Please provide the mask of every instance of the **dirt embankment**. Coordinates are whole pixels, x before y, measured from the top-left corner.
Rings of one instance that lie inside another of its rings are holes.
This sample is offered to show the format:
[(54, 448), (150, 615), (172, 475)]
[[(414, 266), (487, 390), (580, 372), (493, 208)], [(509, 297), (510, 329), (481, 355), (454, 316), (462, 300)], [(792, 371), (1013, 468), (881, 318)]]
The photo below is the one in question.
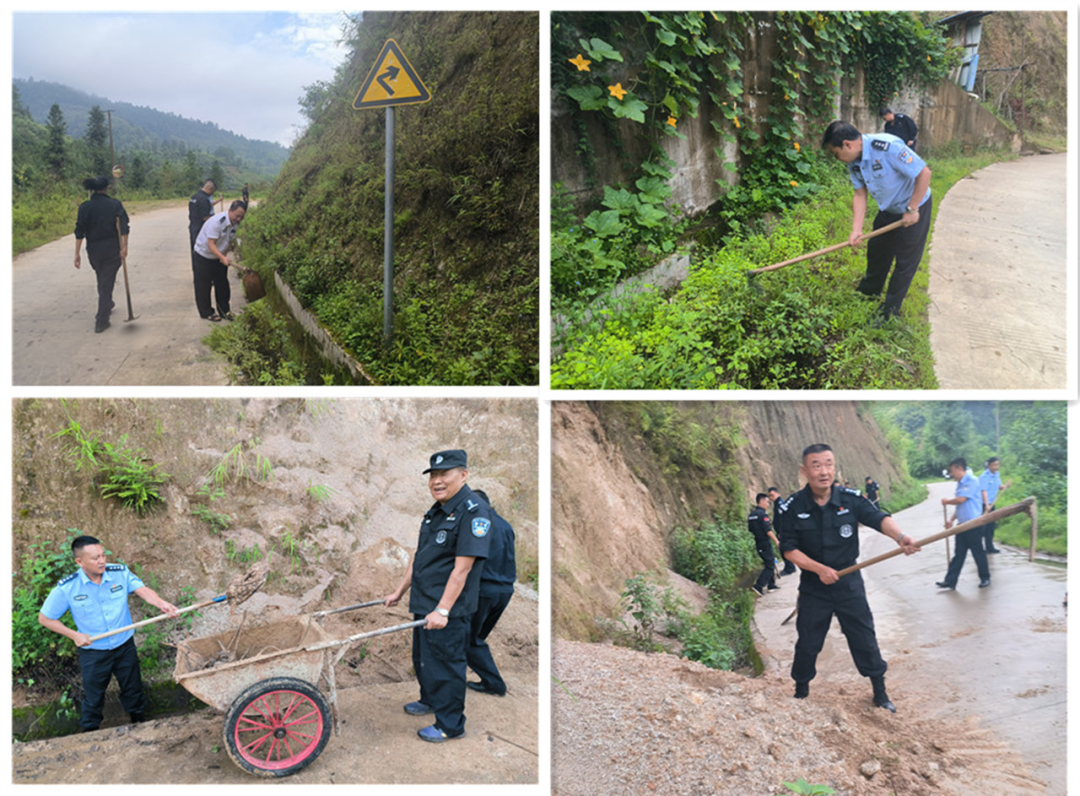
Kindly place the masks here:
[[(13, 445), (13, 558), (17, 563), (35, 540), (63, 542), (70, 527), (100, 537), (114, 554), (152, 574), (159, 594), (175, 602), (187, 586), (201, 599), (217, 596), (246, 564), (240, 552), (270, 560), (270, 576), (264, 588), (243, 604), (245, 628), (291, 616), (383, 597), (397, 586), (413, 552), (420, 520), (431, 501), (423, 471), (433, 451), (459, 447), (469, 451), (469, 485), (483, 490), (516, 530), (519, 591), (491, 638), (497, 660), (506, 670), (511, 692), (504, 700), (479, 694), (468, 699), (469, 735), (478, 753), (446, 756), (442, 770), (416, 765), (402, 771), (390, 750), (394, 743), (411, 743), (422, 724), (402, 712), (401, 705), (416, 698), (408, 633), (380, 637), (347, 654), (337, 669), (343, 715), (354, 723), (347, 741), (332, 740), (326, 756), (336, 747), (344, 756), (329, 766), (317, 760), (304, 782), (484, 781), (535, 782), (539, 645), (537, 593), (521, 585), (536, 568), (538, 546), (537, 409), (535, 400), (86, 400), (72, 401), (24, 400), (15, 403)], [(221, 718), (198, 714), (17, 746), (16, 780), (40, 782), (245, 782), (220, 749)], [(97, 495), (86, 469), (78, 470), (65, 452), (67, 439), (54, 437), (71, 419), (109, 443), (139, 448), (169, 476), (163, 490), (164, 504), (145, 517)], [(389, 611), (376, 607), (328, 618), (327, 629), (337, 638), (408, 621), (407, 605)], [(171, 640), (211, 635), (238, 626), (241, 611), (205, 608), (190, 630), (176, 632)], [(198, 491), (210, 481), (209, 472), (241, 444), (245, 475), (236, 475), (234, 455), (219, 498), (211, 502)], [(192, 512), (200, 505), (231, 518), (227, 529), (216, 531)], [(130, 601), (137, 616), (140, 600)]]
[(838, 477), (858, 486), (870, 474), (882, 485), (886, 500), (900, 476), (880, 428), (852, 402), (764, 402), (748, 403), (674, 402), (673, 409), (705, 424), (716, 415), (739, 430), (746, 443), (723, 452), (723, 458), (738, 470), (739, 492), (730, 495), (713, 473), (683, 462), (679, 468), (658, 460), (628, 416), (615, 405), (557, 402), (552, 406), (552, 509), (554, 557), (553, 581), (555, 608), (553, 631), (557, 637), (586, 641), (595, 630), (594, 617), (610, 617), (627, 576), (668, 566), (668, 538), (676, 527), (711, 519), (716, 513), (740, 515), (752, 505), (753, 495), (775, 485), (786, 495), (800, 487), (798, 471), (800, 450), (814, 442), (828, 442), (837, 453)]

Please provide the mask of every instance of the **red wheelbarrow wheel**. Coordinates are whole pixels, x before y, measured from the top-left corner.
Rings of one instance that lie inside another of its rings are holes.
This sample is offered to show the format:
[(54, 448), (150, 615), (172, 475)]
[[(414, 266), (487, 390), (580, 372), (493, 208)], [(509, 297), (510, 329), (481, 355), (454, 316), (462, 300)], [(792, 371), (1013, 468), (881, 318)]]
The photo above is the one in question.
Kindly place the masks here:
[(234, 700), (227, 713), (224, 726), (224, 738), (228, 754), (239, 767), (253, 774), (269, 777), (285, 777), (300, 771), (317, 758), (327, 744), (331, 731), (330, 709), (323, 694), (314, 686), (304, 680), (281, 677), (262, 681), (250, 687)]

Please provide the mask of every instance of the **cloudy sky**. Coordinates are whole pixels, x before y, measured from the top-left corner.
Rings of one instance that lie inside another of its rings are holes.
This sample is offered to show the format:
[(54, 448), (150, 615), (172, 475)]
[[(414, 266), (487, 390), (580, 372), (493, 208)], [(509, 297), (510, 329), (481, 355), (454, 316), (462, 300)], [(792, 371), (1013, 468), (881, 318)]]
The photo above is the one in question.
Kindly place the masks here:
[(344, 18), (340, 13), (221, 13), (202, 11), (195, 13), (15, 13), (12, 19), (13, 77), (56, 82), (115, 101), (123, 101), (210, 122), (249, 138), (274, 141), (289, 146), (304, 123), (297, 106), (304, 86), (330, 78), (347, 53), (339, 44)]

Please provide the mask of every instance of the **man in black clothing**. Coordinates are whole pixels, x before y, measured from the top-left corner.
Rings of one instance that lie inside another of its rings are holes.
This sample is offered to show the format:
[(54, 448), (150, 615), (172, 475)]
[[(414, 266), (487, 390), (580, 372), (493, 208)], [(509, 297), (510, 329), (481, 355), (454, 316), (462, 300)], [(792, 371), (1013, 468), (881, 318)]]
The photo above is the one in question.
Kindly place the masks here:
[(768, 495), (764, 493), (758, 493), (755, 498), (756, 506), (750, 513), (748, 517), (748, 529), (754, 538), (756, 550), (764, 565), (763, 569), (752, 587), (753, 591), (759, 596), (763, 596), (766, 591), (774, 591), (780, 589), (775, 583), (776, 560), (772, 545), (774, 542), (779, 549), (779, 542), (774, 532), (767, 512), (768, 500)]
[(918, 128), (914, 120), (903, 114), (894, 113), (888, 108), (882, 108), (878, 113), (885, 122), (884, 132), (896, 136), (905, 142), (913, 151), (917, 151), (917, 142)]
[(512, 598), (516, 579), (515, 536), (512, 526), (491, 507), (487, 494), (478, 488), (473, 493), (488, 504), (491, 522), (488, 555), (483, 564), (477, 609), (471, 618), (469, 644), (466, 652), (468, 665), (481, 679), (467, 682), (468, 688), (483, 693), (504, 696), (507, 688), (486, 641)]
[(865, 480), (865, 486), (864, 490), (867, 498), (876, 507), (880, 507), (879, 494), (880, 496), (880, 486), (873, 480), (871, 476), (867, 476)]
[(95, 333), (101, 333), (110, 326), (110, 316), (113, 305), (112, 295), (117, 274), (126, 255), (129, 231), (129, 219), (120, 201), (107, 195), (110, 182), (108, 177), (101, 176), (85, 180), (82, 187), (93, 192), (90, 198), (79, 206), (75, 228), (76, 243), (74, 265), (76, 269), (81, 268), (81, 247), (85, 238), (88, 261), (96, 274), (98, 303), (95, 321)]
[(807, 698), (809, 682), (816, 676), (816, 661), (834, 615), (838, 617), (859, 674), (872, 679), (874, 704), (895, 712), (895, 707), (886, 693), (884, 677), (887, 665), (880, 652), (861, 574), (857, 571), (840, 578), (837, 571), (855, 564), (859, 554), (858, 525), (863, 523), (894, 539), (907, 556), (920, 549), (887, 512), (873, 506), (859, 491), (835, 484), (835, 457), (827, 444), (815, 444), (804, 449), (800, 471), (807, 485), (781, 503), (777, 524), (781, 530), (781, 552), (802, 570), (798, 607), (797, 630), (798, 635), (791, 672), (796, 684), (795, 698)]
[(189, 230), (190, 246), (192, 253), (193, 271), (195, 267), (194, 247), (203, 225), (214, 214), (212, 196), (217, 187), (214, 179), (207, 179), (202, 188), (194, 193), (189, 201)]

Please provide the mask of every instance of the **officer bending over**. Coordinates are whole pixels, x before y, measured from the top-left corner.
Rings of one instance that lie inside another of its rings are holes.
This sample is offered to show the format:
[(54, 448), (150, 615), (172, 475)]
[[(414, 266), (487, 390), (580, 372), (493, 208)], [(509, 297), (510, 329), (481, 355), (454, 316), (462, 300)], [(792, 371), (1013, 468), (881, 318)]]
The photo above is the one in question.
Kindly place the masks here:
[(796, 684), (795, 698), (807, 698), (809, 682), (816, 676), (816, 659), (822, 647), (833, 616), (837, 616), (859, 674), (872, 680), (874, 705), (896, 712), (886, 692), (884, 677), (887, 666), (880, 653), (862, 578), (858, 571), (839, 577), (838, 570), (854, 565), (859, 555), (858, 524), (863, 523), (894, 539), (908, 556), (920, 549), (888, 513), (876, 507), (858, 491), (835, 484), (835, 462), (832, 450), (827, 444), (814, 444), (804, 449), (800, 471), (807, 485), (781, 503), (777, 518), (783, 555), (801, 569), (797, 624), (798, 636), (791, 673)]
[[(145, 703), (138, 657), (131, 630), (91, 642), (90, 637), (132, 624), (127, 597), (132, 592), (164, 613), (175, 616), (178, 608), (160, 597), (122, 564), (107, 564), (105, 549), (97, 538), (84, 535), (72, 540), (72, 550), (78, 570), (62, 579), (46, 598), (38, 617), (41, 625), (72, 640), (79, 649), (79, 661), (84, 689), (80, 725), (84, 731), (97, 730), (102, 719), (105, 693), (111, 677), (115, 674), (120, 690), (120, 702), (135, 723), (144, 720)], [(70, 609), (78, 630), (71, 629), (58, 620)]]

